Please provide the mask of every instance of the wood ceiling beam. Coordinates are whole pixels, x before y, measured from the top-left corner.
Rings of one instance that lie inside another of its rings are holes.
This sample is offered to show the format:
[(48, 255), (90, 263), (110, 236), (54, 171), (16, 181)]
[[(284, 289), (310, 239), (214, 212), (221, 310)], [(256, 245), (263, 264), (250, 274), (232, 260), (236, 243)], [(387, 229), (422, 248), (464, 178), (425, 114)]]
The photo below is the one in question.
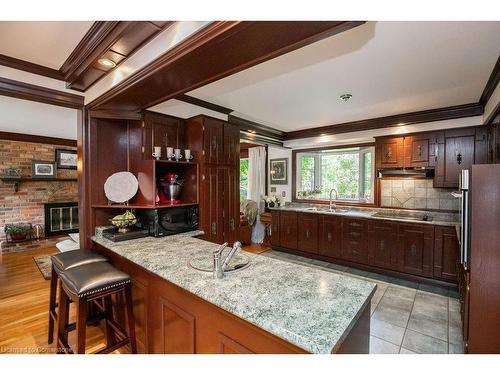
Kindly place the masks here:
[(23, 60), (0, 54), (0, 65), (35, 74), (58, 80), (64, 81), (64, 78), (62, 74), (59, 70), (33, 63)]
[(0, 77), (0, 95), (12, 97), (20, 99), (29, 100), (43, 103), (71, 108), (80, 109), (84, 107), (84, 97), (82, 96), (64, 92), (26, 83), (20, 81), (12, 80)]
[(387, 128), (420, 123), (453, 119), (474, 116), (482, 115), (484, 111), (484, 107), (479, 103), (469, 103), (471, 104), (460, 105), (434, 109), (382, 117), (343, 123), (294, 131), (285, 133), (285, 140), (315, 137), (322, 135), (330, 135), (383, 128)]
[(234, 111), (232, 109), (215, 104), (204, 100), (200, 99), (184, 94), (183, 94), (176, 97), (174, 98), (176, 99), (183, 102), (191, 104), (208, 109), (214, 111), (228, 115), (229, 114)]
[(296, 22), (286, 21), (258, 22), (259, 21), (227, 22), (212, 22), (204, 28), (176, 46), (143, 69), (132, 75), (89, 104), (90, 109), (140, 110), (145, 109), (225, 77), (312, 43), (358, 26), (365, 22), (351, 21)]

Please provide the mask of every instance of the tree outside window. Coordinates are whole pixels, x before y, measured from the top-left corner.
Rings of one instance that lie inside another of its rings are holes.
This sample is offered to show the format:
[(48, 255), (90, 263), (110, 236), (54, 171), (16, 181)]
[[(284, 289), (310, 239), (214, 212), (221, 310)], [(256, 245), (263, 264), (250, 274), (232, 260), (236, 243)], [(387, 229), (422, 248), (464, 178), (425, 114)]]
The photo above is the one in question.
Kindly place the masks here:
[(240, 202), (242, 202), (247, 199), (248, 199), (248, 164), (249, 160), (246, 158), (244, 159), (240, 159)]
[[(297, 191), (300, 196), (299, 198), (308, 197), (307, 199), (328, 200), (330, 191), (333, 187), (338, 191), (338, 200), (362, 202), (373, 202), (374, 160), (374, 147), (357, 147), (353, 148), (337, 149), (302, 152), (297, 153)], [(314, 194), (308, 194), (306, 193), (320, 187)]]

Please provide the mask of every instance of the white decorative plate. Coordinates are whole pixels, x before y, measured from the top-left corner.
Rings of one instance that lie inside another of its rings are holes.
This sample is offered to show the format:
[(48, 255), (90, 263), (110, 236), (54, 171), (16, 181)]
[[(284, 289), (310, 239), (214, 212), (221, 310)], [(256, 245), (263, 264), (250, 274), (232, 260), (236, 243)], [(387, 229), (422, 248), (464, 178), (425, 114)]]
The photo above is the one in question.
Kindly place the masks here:
[(108, 177), (104, 185), (105, 194), (108, 200), (112, 202), (119, 203), (123, 203), (131, 199), (137, 193), (138, 189), (138, 181), (136, 177), (130, 172), (118, 172)]

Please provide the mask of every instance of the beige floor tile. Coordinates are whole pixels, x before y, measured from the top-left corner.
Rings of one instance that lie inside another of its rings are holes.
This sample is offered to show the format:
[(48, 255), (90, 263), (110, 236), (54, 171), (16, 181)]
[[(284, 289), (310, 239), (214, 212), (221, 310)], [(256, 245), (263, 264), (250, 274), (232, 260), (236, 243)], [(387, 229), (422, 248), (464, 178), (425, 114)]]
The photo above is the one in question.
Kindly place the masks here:
[(457, 325), (449, 325), (449, 342), (453, 344), (462, 344), (463, 340), (462, 329), (462, 327)]
[(406, 327), (410, 314), (410, 310), (400, 308), (390, 305), (383, 303), (384, 297), (375, 310), (372, 316), (372, 318), (390, 323), (396, 325), (400, 327)]
[(386, 291), (385, 295), (392, 297), (397, 297), (411, 300), (413, 301), (416, 295), (416, 291), (415, 289), (392, 286), (389, 286)]
[(373, 336), (370, 336), (370, 346), (369, 353), (372, 354), (398, 354), (399, 352), (400, 347), (386, 341)]
[(401, 346), (399, 354), (419, 354), (415, 352), (404, 348), (402, 347)]
[(413, 300), (403, 298), (388, 294), (386, 290), (386, 292), (378, 304), (381, 305), (393, 307), (410, 312), (412, 310), (413, 306)]
[(370, 332), (371, 335), (389, 342), (399, 346), (401, 345), (405, 330), (405, 328), (397, 326), (393, 324), (375, 319), (371, 319)]
[(372, 316), (376, 309), (378, 305), (376, 304), (371, 303), (371, 309), (370, 316)]
[(425, 354), (444, 354), (448, 353), (448, 342), (441, 340), (407, 329), (404, 337), (402, 346), (406, 349), (414, 351), (418, 353)]
[(420, 314), (413, 311), (410, 317), (408, 324), (408, 328), (421, 333), (440, 339), (444, 341), (448, 341), (448, 320), (435, 320), (428, 317)]

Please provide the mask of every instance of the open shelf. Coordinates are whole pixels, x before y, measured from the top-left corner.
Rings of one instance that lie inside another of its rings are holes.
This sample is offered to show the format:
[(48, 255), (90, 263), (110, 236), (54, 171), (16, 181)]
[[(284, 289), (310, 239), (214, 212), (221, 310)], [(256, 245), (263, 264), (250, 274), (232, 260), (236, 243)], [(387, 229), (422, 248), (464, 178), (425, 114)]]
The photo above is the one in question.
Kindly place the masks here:
[(132, 204), (128, 205), (120, 204), (96, 204), (92, 205), (92, 208), (98, 208), (121, 209), (141, 209), (162, 208), (177, 207), (194, 205), (199, 204), (196, 202), (182, 202), (178, 204), (158, 204), (154, 205), (140, 204)]
[(77, 178), (43, 178), (21, 177), (17, 178), (7, 177), (3, 177), (0, 179), (4, 182), (9, 182), (14, 183), (14, 188), (15, 192), (18, 192), (20, 183), (23, 182), (37, 181), (60, 182), (73, 182), (77, 181)]
[(154, 162), (158, 163), (175, 164), (183, 164), (192, 165), (196, 165), (199, 163), (192, 161), (184, 161), (166, 160), (154, 160)]

